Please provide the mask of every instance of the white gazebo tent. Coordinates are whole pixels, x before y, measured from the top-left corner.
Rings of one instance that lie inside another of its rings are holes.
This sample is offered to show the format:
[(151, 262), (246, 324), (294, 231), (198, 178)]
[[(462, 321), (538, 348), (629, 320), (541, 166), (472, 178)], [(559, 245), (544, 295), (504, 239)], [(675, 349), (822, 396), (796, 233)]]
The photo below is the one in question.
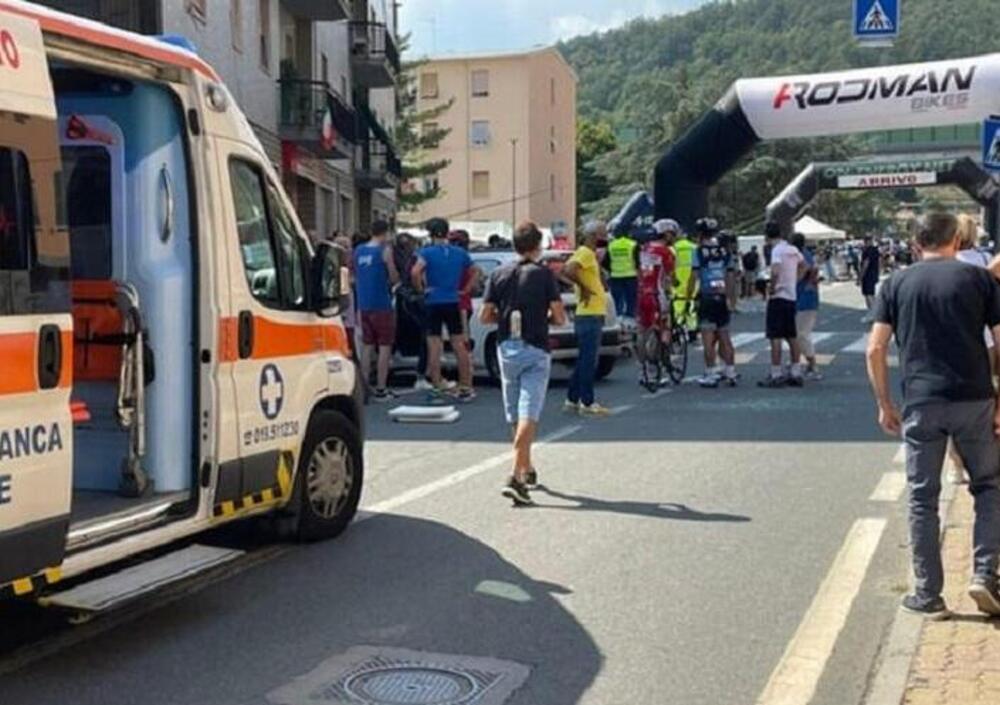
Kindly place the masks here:
[(837, 240), (846, 240), (847, 236), (846, 232), (842, 230), (837, 230), (807, 215), (799, 219), (795, 225), (795, 231), (800, 233), (810, 242), (815, 242)]

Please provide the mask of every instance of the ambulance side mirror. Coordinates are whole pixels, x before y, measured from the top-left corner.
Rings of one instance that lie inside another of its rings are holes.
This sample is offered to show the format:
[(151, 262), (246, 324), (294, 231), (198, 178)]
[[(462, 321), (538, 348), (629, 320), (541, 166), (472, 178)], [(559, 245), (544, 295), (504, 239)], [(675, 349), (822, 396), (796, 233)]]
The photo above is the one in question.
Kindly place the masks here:
[(341, 313), (347, 305), (350, 292), (350, 275), (346, 263), (346, 253), (340, 248), (330, 243), (324, 242), (318, 245), (313, 259), (311, 271), (312, 277), (311, 287), (315, 313), (323, 317), (332, 317)]

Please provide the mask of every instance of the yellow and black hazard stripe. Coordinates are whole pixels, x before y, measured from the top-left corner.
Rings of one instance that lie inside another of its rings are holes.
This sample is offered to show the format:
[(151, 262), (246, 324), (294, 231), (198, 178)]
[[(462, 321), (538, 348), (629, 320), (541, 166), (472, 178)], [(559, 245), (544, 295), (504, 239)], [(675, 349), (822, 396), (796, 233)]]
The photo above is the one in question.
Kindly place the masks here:
[(5, 599), (13, 597), (24, 597), (38, 592), (60, 581), (62, 577), (61, 569), (57, 567), (52, 567), (32, 576), (21, 578), (0, 586), (0, 599)]
[(223, 501), (214, 505), (213, 512), (214, 517), (229, 518), (252, 509), (277, 503), (290, 495), (293, 475), (292, 471), (294, 455), (289, 451), (284, 451), (279, 454), (274, 486), (231, 500)]

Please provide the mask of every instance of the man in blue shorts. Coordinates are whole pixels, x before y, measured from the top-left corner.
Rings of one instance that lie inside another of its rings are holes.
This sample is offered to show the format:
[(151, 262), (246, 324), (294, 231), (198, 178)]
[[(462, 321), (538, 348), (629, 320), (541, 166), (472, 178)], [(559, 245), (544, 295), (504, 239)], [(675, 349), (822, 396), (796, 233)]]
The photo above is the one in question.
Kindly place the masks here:
[[(441, 396), (445, 390), (441, 372), (441, 362), (443, 351), (442, 330), (447, 328), (450, 342), (458, 362), (459, 379), (458, 400), (464, 402), (473, 401), (471, 360), (467, 344), (467, 332), (464, 327), (459, 304), (462, 293), (460, 289), (466, 270), (472, 267), (472, 260), (467, 252), (448, 243), (449, 224), (445, 219), (435, 218), (427, 222), (426, 227), (432, 242), (420, 250), (413, 271), (414, 287), (425, 293), (428, 361), (427, 372), (433, 386), (431, 393), (435, 398)], [(467, 287), (474, 286), (474, 279), (468, 279)]]
[(514, 434), (514, 463), (512, 475), (502, 493), (518, 504), (532, 504), (528, 489), (537, 483), (537, 474), (531, 462), (531, 449), (544, 405), (551, 367), (549, 349), (549, 324), (565, 325), (566, 317), (555, 275), (546, 267), (540, 264), (542, 235), (534, 223), (526, 221), (514, 233), (514, 247), (519, 256), (518, 262), (496, 269), (489, 278), (480, 317), (482, 323), (498, 325), (498, 352), (507, 422), (512, 426)]
[[(730, 315), (728, 295), (732, 279), (731, 275), (735, 270), (735, 259), (730, 250), (719, 242), (717, 236), (719, 229), (717, 221), (709, 217), (698, 220), (694, 228), (700, 242), (695, 250), (692, 265), (693, 272), (688, 284), (687, 298), (693, 297), (696, 281), (699, 286), (698, 300), (698, 314), (703, 343), (705, 370), (698, 383), (704, 387), (715, 388), (722, 384), (732, 387), (736, 385), (735, 353), (729, 331)], [(717, 367), (718, 357), (724, 362), (725, 368)], [(715, 349), (718, 343), (718, 356)]]

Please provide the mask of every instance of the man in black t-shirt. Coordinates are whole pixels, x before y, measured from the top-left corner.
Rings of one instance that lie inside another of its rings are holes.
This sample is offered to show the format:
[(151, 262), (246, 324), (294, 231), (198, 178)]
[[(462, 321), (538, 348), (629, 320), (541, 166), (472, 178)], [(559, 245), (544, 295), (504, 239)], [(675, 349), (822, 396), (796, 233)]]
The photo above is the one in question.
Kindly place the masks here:
[[(974, 575), (968, 592), (983, 612), (1000, 616), (1000, 599), (996, 577), (1000, 539), (1000, 417), (983, 330), (986, 326), (1000, 343), (1000, 286), (988, 271), (957, 261), (957, 220), (949, 214), (932, 214), (917, 238), (923, 261), (893, 275), (883, 285), (873, 309), (875, 322), (868, 346), (868, 372), (878, 405), (880, 426), (893, 437), (902, 433), (906, 449), (910, 533), (916, 590), (902, 600), (904, 609), (936, 618), (948, 615), (942, 596), (943, 582), (938, 509), (942, 466), (950, 437), (970, 474), (969, 490), (975, 498)], [(903, 415), (898, 412), (889, 389), (888, 348), (893, 333), (897, 340), (903, 378)]]
[(551, 358), (548, 351), (549, 323), (565, 325), (566, 317), (555, 275), (538, 261), (541, 255), (542, 234), (534, 223), (526, 222), (518, 227), (514, 236), (514, 247), (519, 256), (519, 262), (499, 268), (493, 272), (488, 281), (480, 317), (483, 324), (498, 324), (496, 354), (500, 369), (506, 417), (514, 432), (514, 472), (501, 492), (518, 504), (532, 504), (529, 487), (537, 484), (537, 475), (531, 463), (531, 449), (544, 405), (551, 366)]

